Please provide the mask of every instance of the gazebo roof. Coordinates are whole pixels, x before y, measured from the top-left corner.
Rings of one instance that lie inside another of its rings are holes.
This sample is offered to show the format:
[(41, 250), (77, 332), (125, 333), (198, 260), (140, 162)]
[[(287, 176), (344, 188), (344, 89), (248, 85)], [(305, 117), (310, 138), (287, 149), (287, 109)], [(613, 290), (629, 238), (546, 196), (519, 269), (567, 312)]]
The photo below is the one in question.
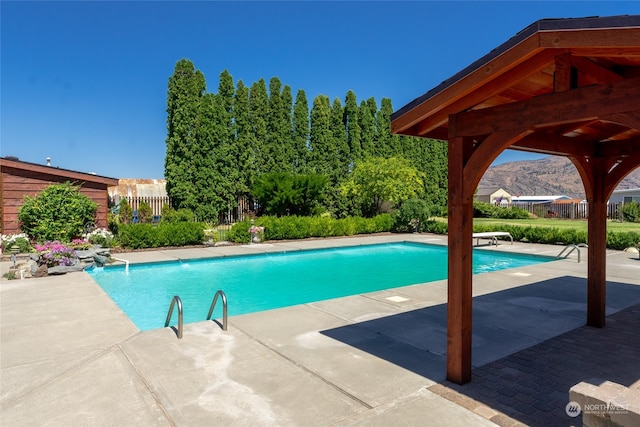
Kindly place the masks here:
[[(545, 95), (593, 85), (612, 84), (623, 99), (629, 87), (638, 86), (640, 77), (640, 15), (538, 20), (486, 55), (392, 114), (392, 133), (448, 140), (450, 136), (449, 115), (472, 110), (479, 110), (532, 99)], [(545, 121), (538, 131), (549, 134), (549, 127), (554, 126), (553, 136), (546, 143), (532, 144), (526, 138), (510, 147), (549, 154), (571, 155), (571, 143), (585, 139), (592, 141), (613, 141), (634, 139), (640, 137), (640, 114), (629, 119), (628, 110), (638, 110), (637, 105), (617, 105), (612, 108), (611, 117), (599, 117), (586, 111), (581, 115), (574, 114), (567, 116), (560, 113), (553, 117), (532, 103), (526, 113), (544, 116)], [(493, 115), (491, 124), (479, 114), (469, 118), (479, 124), (466, 128), (467, 136), (483, 136), (516, 123), (496, 123)], [(563, 99), (569, 106), (576, 103), (575, 97), (567, 96)], [(625, 120), (616, 120), (615, 115), (626, 114)], [(500, 110), (493, 108), (494, 114), (500, 114)], [(537, 124), (535, 119), (531, 123), (534, 128)], [(617, 85), (626, 80), (627, 84)]]

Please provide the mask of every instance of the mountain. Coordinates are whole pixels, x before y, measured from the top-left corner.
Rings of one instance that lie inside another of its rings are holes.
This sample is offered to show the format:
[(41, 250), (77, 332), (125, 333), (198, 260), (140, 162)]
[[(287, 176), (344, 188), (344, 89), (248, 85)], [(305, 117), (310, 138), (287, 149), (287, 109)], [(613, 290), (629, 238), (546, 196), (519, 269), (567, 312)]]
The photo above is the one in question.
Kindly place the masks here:
[[(571, 198), (585, 198), (584, 187), (577, 170), (567, 157), (549, 156), (538, 160), (509, 162), (490, 167), (485, 173), (479, 184), (482, 187), (499, 187), (514, 195), (565, 195)], [(620, 183), (617, 189), (623, 189), (640, 188), (640, 168), (637, 168)]]

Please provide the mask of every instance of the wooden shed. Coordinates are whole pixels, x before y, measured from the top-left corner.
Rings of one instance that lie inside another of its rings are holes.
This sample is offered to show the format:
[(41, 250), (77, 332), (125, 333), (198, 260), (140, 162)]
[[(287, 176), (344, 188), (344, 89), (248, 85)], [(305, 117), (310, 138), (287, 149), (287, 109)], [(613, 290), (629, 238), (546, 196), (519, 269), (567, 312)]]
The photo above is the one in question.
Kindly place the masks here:
[(506, 148), (569, 157), (581, 176), (589, 206), (588, 233), (587, 324), (596, 327), (605, 326), (606, 304), (606, 250), (607, 202), (613, 191), (624, 177), (640, 166), (640, 15), (628, 16), (548, 19), (535, 22), (477, 61), (394, 113), (392, 117), (392, 131), (397, 134), (448, 140), (448, 237), (449, 261), (447, 320), (447, 378), (452, 382), (465, 383), (471, 380), (472, 305), (472, 265), (473, 193), (483, 174), (497, 156)]
[(23, 202), (25, 196), (35, 196), (49, 185), (67, 182), (71, 182), (80, 186), (80, 192), (99, 204), (96, 216), (96, 227), (107, 227), (108, 199), (107, 187), (117, 185), (119, 180), (111, 178), (44, 165), (21, 161), (13, 157), (0, 158), (0, 179), (1, 215), (1, 229), (2, 235), (20, 233), (20, 225), (17, 218), (19, 209)]

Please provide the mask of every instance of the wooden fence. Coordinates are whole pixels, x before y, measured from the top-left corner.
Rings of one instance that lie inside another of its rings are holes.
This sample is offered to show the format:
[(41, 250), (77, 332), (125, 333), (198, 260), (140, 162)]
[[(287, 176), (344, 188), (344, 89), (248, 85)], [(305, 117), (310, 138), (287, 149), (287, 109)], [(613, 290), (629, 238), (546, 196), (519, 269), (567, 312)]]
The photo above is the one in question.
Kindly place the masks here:
[[(148, 197), (142, 196), (137, 197), (129, 196), (117, 196), (109, 197), (109, 205), (113, 212), (117, 211), (120, 202), (124, 197), (134, 212), (134, 222), (136, 222), (137, 212), (142, 201), (147, 202), (151, 207), (154, 222), (156, 222), (162, 217), (162, 209), (165, 204), (171, 206), (171, 204), (168, 196), (161, 197), (161, 196)], [(218, 224), (231, 224), (238, 221), (242, 221), (249, 212), (249, 201), (245, 198), (240, 198), (237, 205), (225, 212), (220, 212), (218, 220)]]

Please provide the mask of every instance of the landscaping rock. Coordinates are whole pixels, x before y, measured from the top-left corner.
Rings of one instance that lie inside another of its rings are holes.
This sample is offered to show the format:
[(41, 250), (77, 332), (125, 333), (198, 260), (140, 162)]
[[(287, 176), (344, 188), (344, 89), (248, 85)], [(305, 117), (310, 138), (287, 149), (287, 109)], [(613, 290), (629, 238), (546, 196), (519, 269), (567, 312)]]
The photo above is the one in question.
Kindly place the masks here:
[(82, 259), (86, 259), (95, 257), (97, 255), (95, 250), (91, 249), (87, 250), (77, 250), (75, 251), (78, 258), (82, 260)]
[(40, 265), (33, 274), (33, 277), (46, 277), (48, 274), (48, 268), (47, 266), (43, 264), (44, 265)]
[(80, 264), (75, 264), (77, 265), (67, 266), (56, 266), (48, 268), (48, 274), (51, 275), (59, 275), (68, 273), (73, 272), (81, 271), (85, 268)]
[(93, 259), (98, 266), (103, 266), (109, 262), (109, 258), (104, 256), (99, 255), (95, 255)]
[(95, 247), (95, 252), (99, 255), (103, 256), (110, 257), (110, 248)]

